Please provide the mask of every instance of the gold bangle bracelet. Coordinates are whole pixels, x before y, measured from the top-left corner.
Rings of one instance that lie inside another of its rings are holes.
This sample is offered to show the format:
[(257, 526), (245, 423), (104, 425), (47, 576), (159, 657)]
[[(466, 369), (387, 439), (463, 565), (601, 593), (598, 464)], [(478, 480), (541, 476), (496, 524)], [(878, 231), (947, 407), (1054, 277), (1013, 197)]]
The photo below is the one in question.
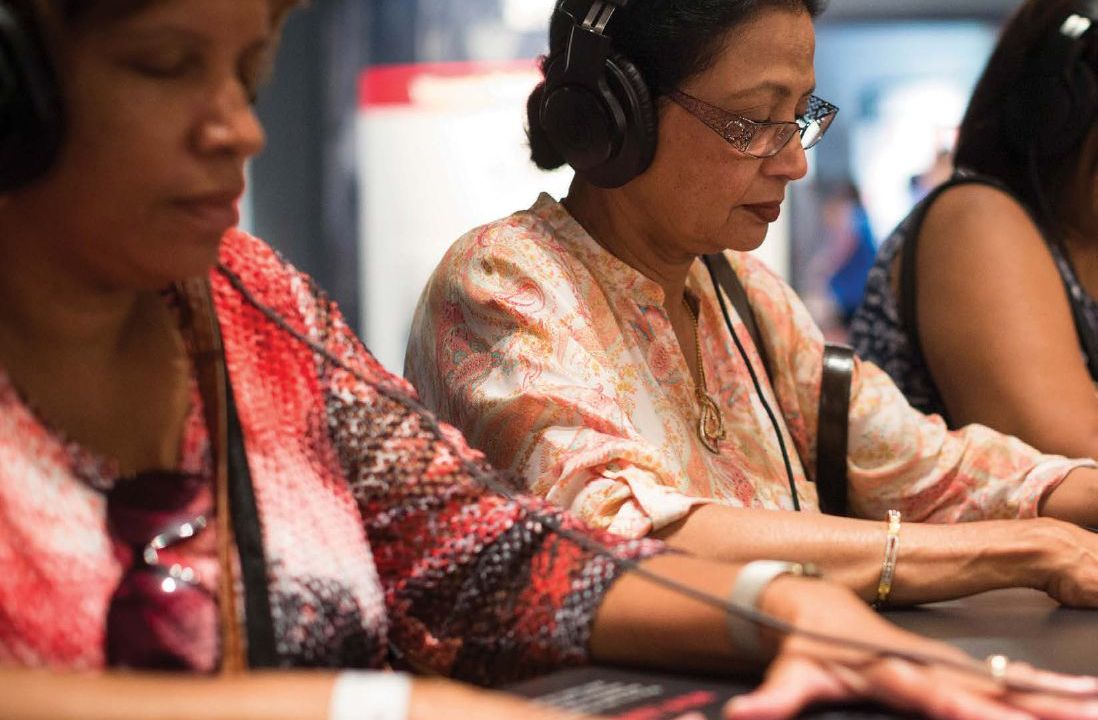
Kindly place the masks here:
[(899, 535), (901, 527), (901, 513), (896, 510), (888, 510), (888, 526), (883, 565), (877, 591), (877, 598), (873, 605), (878, 608), (884, 606), (887, 602), (892, 589), (899, 547)]

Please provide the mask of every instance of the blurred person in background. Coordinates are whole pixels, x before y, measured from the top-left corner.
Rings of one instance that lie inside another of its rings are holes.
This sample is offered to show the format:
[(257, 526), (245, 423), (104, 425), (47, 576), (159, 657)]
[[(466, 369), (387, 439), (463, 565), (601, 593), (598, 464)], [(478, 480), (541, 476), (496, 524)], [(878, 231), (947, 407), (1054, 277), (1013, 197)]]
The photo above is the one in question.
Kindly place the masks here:
[(1098, 2), (1077, 0), (1030, 0), (1022, 4), (1007, 23), (971, 99), (956, 142), (956, 175), (918, 204), (881, 247), (863, 303), (854, 320), (852, 338), (860, 355), (886, 369), (916, 408), (941, 415), (951, 428), (977, 422), (1016, 436), (1045, 452), (1098, 458), (1098, 300), (1098, 134), (1095, 130), (1098, 90)]
[(935, 152), (933, 160), (926, 169), (910, 177), (909, 182), (910, 198), (912, 203), (916, 203), (922, 200), (933, 190), (943, 183), (949, 180), (953, 173), (953, 158), (951, 150), (940, 148)]
[(845, 340), (850, 319), (862, 299), (869, 270), (876, 256), (876, 248), (867, 212), (857, 187), (849, 178), (837, 182), (825, 184), (821, 191), (820, 212), (821, 233), (804, 272), (806, 289), (803, 293), (804, 300), (828, 339)]

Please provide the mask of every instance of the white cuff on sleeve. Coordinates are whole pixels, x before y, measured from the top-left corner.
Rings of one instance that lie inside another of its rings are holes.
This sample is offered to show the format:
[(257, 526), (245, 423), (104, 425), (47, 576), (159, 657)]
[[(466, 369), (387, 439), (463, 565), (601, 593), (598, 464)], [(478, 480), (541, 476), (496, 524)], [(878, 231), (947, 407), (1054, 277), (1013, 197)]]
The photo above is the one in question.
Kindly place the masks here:
[(388, 672), (350, 671), (338, 674), (332, 689), (327, 720), (407, 720), (411, 691), (411, 679), (408, 675)]

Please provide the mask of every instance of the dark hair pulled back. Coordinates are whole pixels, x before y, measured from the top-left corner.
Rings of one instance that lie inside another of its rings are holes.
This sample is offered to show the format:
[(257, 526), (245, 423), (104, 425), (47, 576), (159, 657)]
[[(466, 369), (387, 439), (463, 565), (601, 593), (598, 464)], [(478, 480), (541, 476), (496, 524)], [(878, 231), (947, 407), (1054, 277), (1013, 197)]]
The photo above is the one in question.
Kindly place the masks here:
[[(823, 10), (826, 0), (636, 0), (615, 15), (606, 31), (613, 39), (613, 50), (627, 57), (641, 73), (653, 99), (659, 96), (659, 88), (676, 87), (709, 67), (715, 60), (729, 31), (751, 20), (760, 11), (771, 7), (807, 12), (814, 18)], [(528, 133), (532, 160), (539, 168), (550, 170), (564, 166), (565, 159), (553, 146), (540, 124), (540, 106), (545, 86), (542, 82), (531, 93), (527, 101)], [(568, 18), (555, 11), (549, 28), (549, 55), (541, 60), (542, 72), (550, 61), (565, 52), (571, 27)], [(590, 0), (565, 0), (564, 8), (580, 19), (591, 4)]]

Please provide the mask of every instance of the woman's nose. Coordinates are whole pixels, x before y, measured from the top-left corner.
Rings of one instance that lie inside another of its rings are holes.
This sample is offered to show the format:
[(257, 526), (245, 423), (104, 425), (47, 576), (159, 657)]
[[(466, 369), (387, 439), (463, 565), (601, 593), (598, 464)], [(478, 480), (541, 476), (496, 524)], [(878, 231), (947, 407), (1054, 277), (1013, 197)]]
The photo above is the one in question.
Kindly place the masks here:
[(765, 160), (763, 167), (764, 171), (768, 174), (781, 176), (791, 181), (799, 180), (807, 174), (808, 167), (807, 163), (806, 152), (801, 144), (799, 135), (795, 134), (777, 154)]
[(197, 132), (197, 149), (204, 154), (230, 154), (246, 159), (258, 153), (265, 145), (265, 134), (246, 90), (239, 82), (234, 80), (221, 88), (212, 103), (209, 112), (202, 120)]

